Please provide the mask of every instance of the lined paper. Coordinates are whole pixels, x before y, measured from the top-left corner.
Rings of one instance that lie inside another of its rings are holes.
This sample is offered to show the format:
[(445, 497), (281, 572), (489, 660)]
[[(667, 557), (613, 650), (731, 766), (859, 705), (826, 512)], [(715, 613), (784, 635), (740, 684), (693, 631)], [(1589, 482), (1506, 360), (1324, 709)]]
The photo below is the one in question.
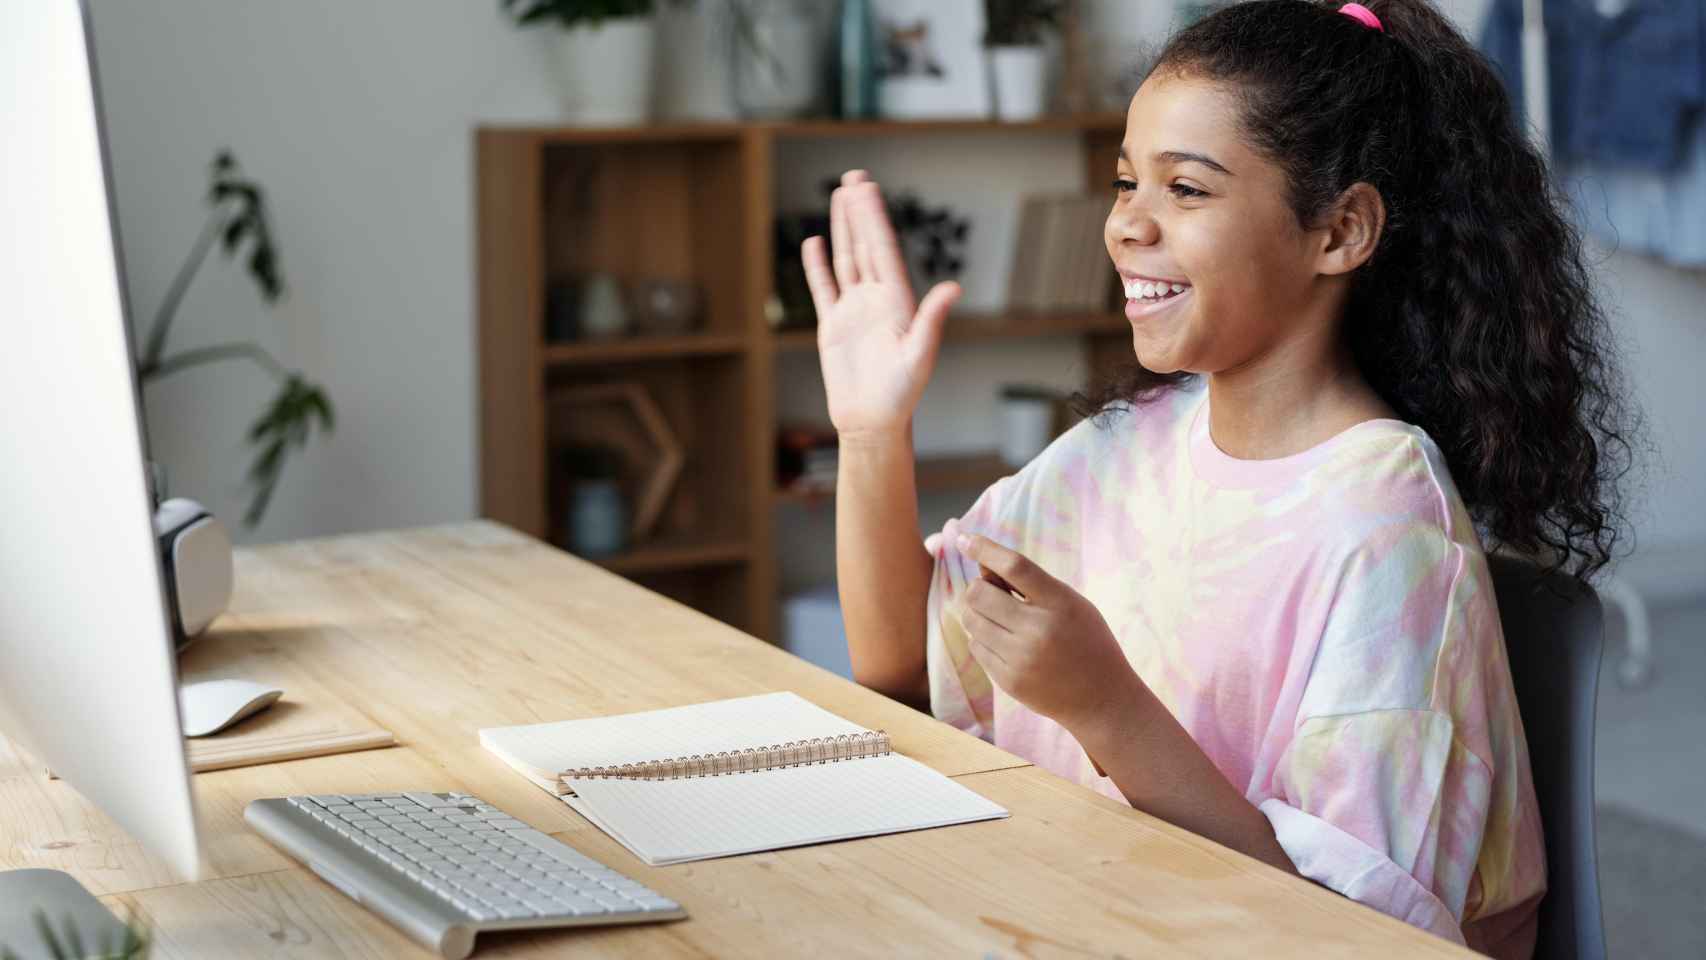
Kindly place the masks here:
[(653, 866), (1006, 817), (1007, 810), (908, 757), (891, 755), (752, 773), (658, 781), (601, 779), (569, 781), (577, 796), (564, 800), (647, 863)]

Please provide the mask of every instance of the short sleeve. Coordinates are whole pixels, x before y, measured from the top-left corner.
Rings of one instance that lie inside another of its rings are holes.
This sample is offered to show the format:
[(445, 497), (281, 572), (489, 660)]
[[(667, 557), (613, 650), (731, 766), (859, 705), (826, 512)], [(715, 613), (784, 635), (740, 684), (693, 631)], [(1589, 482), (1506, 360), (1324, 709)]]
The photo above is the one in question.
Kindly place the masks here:
[(1309, 719), (1298, 731), (1276, 770), (1275, 793), (1258, 806), (1274, 827), (1275, 836), (1301, 874), (1359, 902), (1458, 943), (1464, 942), (1461, 926), (1470, 883), (1473, 879), (1492, 790), (1492, 771), (1457, 739), (1452, 719), (1442, 712), (1420, 709), (1392, 709)]
[(969, 635), (960, 621), (959, 600), (968, 585), (978, 577), (977, 566), (954, 547), (955, 539), (962, 530), (993, 536), (993, 527), (1008, 488), (1014, 483), (1014, 477), (1005, 477), (988, 487), (963, 517), (948, 519), (942, 531), (927, 540), (934, 559), (931, 583), (927, 598), (926, 659), (932, 713), (936, 718), (993, 743), (993, 683), (969, 652)]

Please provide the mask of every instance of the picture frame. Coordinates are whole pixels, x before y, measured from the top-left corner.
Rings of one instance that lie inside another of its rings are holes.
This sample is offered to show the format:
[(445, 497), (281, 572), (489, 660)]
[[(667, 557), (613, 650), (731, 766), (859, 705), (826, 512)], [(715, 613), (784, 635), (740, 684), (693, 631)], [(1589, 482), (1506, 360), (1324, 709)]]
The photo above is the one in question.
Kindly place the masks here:
[(984, 0), (872, 0), (872, 12), (877, 43), (877, 104), (879, 116), (890, 119), (984, 119), (992, 114), (987, 62), (982, 43), (985, 26)]

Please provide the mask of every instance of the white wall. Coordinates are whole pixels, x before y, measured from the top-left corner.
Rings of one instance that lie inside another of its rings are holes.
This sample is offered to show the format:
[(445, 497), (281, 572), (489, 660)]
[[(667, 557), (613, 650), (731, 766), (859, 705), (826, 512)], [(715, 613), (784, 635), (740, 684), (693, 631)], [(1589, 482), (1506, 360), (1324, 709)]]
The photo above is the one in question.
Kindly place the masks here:
[[(293, 0), (182, 0), (150, 4), (92, 0), (130, 292), (138, 317), (148, 319), (200, 224), (207, 160), (227, 144), (270, 193), (291, 299), (269, 315), (235, 266), (211, 260), (182, 308), (174, 345), (197, 345), (218, 338), (259, 338), (284, 361), (327, 383), (341, 416), (337, 433), (292, 460), (266, 523), (243, 539), (257, 541), (466, 518), (477, 512), (471, 128), (491, 120), (551, 120), (555, 111), (539, 33), (519, 33), (498, 15), (496, 0)], [(1694, 421), (1706, 406), (1702, 376), (1706, 272), (1677, 271), (1619, 254), (1605, 263), (1602, 278), (1664, 461), (1655, 465), (1639, 533), (1656, 583), (1669, 577), (1670, 589), (1704, 587), (1706, 538), (1706, 439)], [(888, 184), (914, 187), (975, 217), (967, 304), (996, 303), (1011, 230), (1012, 194), (1025, 170), (1057, 168), (1070, 141), (1042, 136), (1021, 143), (986, 137), (927, 151), (920, 144), (799, 147), (796, 166), (781, 170), (783, 200), (843, 166), (868, 165)], [(147, 392), (150, 429), (175, 491), (199, 497), (233, 520), (241, 513), (245, 428), (270, 393), (266, 381), (250, 370), (217, 368), (180, 376)], [(994, 384), (1008, 377), (1069, 382), (1080, 359), (1067, 340), (1047, 345), (967, 345), (944, 359), (917, 432), (925, 450), (992, 446)], [(1166, 32), (1170, 2), (1094, 0), (1088, 18), (1095, 91), (1118, 103), (1122, 67), (1153, 48)], [(811, 365), (797, 363), (779, 398), (787, 410), (813, 410)], [(715, 88), (681, 74), (683, 58), (664, 57), (672, 90)], [(1444, 5), (1465, 23), (1477, 22), (1486, 0), (1448, 0)], [(964, 506), (964, 496), (926, 504), (926, 526)], [(801, 536), (785, 552), (822, 553), (817, 536)]]
[[(208, 162), (219, 147), (231, 146), (246, 171), (266, 187), (290, 298), (269, 314), (239, 266), (214, 255), (183, 302), (170, 345), (181, 348), (231, 338), (258, 339), (285, 363), (325, 383), (340, 420), (334, 435), (292, 458), (265, 523), (242, 539), (266, 540), (470, 517), (476, 507), (473, 304), (472, 127), (483, 119), (551, 117), (554, 108), (536, 44), (500, 19), (495, 2), (181, 0), (148, 4), (94, 0), (93, 20), (132, 308), (144, 328), (204, 220)], [(168, 465), (171, 491), (197, 497), (234, 524), (247, 500), (241, 487), (249, 456), (242, 437), (273, 389), (258, 370), (232, 365), (187, 372), (153, 386), (144, 395), (155, 453)]]

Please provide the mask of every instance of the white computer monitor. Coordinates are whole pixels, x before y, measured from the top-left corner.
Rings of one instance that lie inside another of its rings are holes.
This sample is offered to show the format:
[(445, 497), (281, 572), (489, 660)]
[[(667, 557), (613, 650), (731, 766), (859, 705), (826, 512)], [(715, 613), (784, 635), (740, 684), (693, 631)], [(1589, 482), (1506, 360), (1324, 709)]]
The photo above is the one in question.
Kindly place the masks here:
[(198, 833), (177, 705), (174, 655), (151, 517), (137, 389), (86, 9), (75, 0), (30, 0), (0, 5), (0, 304), (0, 731), (85, 796), (185, 880), (199, 875)]

